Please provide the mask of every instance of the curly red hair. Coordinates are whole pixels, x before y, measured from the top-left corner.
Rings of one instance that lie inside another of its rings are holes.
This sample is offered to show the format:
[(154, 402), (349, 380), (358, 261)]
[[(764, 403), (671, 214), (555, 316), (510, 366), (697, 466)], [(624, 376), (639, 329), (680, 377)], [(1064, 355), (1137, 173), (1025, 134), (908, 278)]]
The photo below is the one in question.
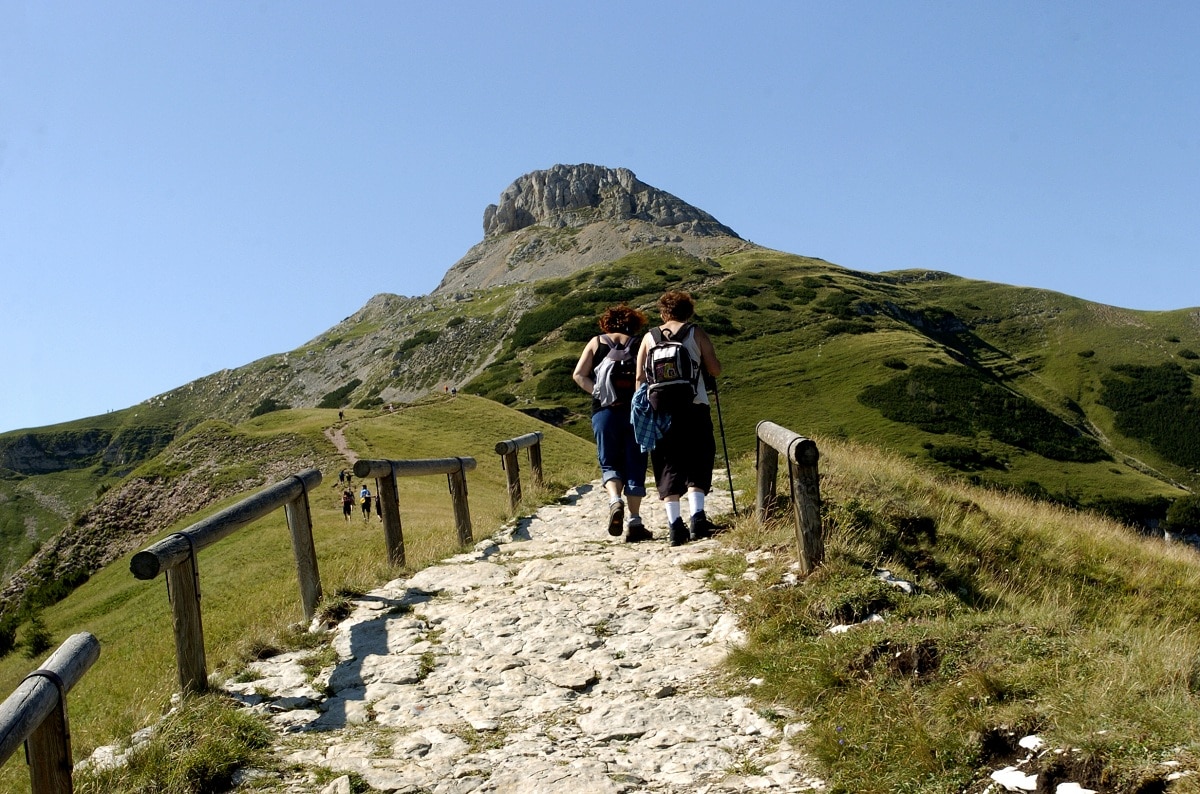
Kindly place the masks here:
[(645, 326), (647, 319), (646, 315), (642, 312), (625, 304), (609, 307), (601, 316), (599, 322), (600, 328), (606, 333), (621, 333), (631, 335), (636, 334)]

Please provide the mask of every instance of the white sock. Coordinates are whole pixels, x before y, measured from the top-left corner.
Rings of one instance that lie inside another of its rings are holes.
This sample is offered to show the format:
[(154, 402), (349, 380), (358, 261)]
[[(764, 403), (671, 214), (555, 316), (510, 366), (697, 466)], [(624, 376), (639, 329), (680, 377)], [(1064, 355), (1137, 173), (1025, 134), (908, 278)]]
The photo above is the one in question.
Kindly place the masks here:
[(681, 509), (680, 502), (676, 501), (668, 501), (664, 503), (668, 524), (674, 523), (675, 520), (681, 518)]
[(693, 515), (704, 510), (705, 506), (705, 494), (701, 491), (689, 491), (687, 495), (691, 510), (691, 514)]

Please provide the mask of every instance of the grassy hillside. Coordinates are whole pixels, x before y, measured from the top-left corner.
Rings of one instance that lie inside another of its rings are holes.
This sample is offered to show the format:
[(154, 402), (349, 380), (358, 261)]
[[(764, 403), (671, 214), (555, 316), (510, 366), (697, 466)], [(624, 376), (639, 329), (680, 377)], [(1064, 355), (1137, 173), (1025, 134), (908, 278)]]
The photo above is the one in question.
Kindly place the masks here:
[[(720, 395), (730, 451), (735, 456), (754, 449), (753, 425), (764, 417), (806, 433), (865, 440), (907, 455), (936, 471), (1070, 505), (1094, 507), (1133, 522), (1164, 514), (1169, 501), (1197, 482), (1192, 446), (1200, 443), (1200, 428), (1191, 429), (1198, 367), (1187, 356), (1200, 346), (1200, 327), (1192, 313), (1127, 312), (1047, 292), (972, 281), (925, 271), (867, 275), (795, 255), (759, 250), (703, 261), (672, 252), (644, 253), (564, 279), (540, 282), (533, 288), (544, 303), (522, 317), (500, 357), (466, 388), (507, 403), (567, 413), (567, 426), (586, 438), (587, 397), (569, 379), (580, 347), (596, 330), (595, 317), (608, 305), (622, 300), (646, 310), (655, 320), (654, 302), (664, 288), (688, 288), (698, 300), (697, 319), (709, 331), (725, 366)], [(1120, 390), (1120, 382), (1145, 382), (1146, 373), (1128, 367), (1169, 367), (1159, 376), (1174, 389), (1156, 400)], [(1171, 442), (1160, 428), (1175, 427), (1187, 443)], [(1129, 405), (1138, 399), (1142, 414), (1129, 414)]]
[[(1039, 774), (1039, 791), (1053, 791), (1056, 780), (1103, 792), (1200, 792), (1195, 773), (1167, 784), (1171, 772), (1198, 769), (1200, 749), (1195, 727), (1200, 721), (1200, 556), (1191, 548), (1140, 537), (1115, 522), (938, 477), (893, 454), (859, 443), (820, 439), (826, 564), (801, 583), (789, 574), (797, 543), (791, 524), (742, 521), (727, 541), (738, 552), (717, 555), (707, 565), (715, 587), (731, 591), (749, 631), (749, 641), (731, 660), (744, 679), (761, 680), (751, 691), (767, 712), (792, 710), (811, 724), (801, 741), (820, 762), (832, 792), (983, 792), (991, 773), (1030, 754), (1016, 743), (1028, 734), (1039, 734), (1048, 747), (1025, 772)], [(911, 594), (879, 578), (883, 570), (916, 586)], [(833, 625), (851, 625), (844, 634), (827, 631)]]
[[(128, 553), (93, 576), (61, 602), (41, 610), (54, 647), (76, 631), (91, 631), (102, 644), (101, 658), (70, 696), (71, 724), (77, 758), (98, 745), (123, 738), (160, 717), (177, 685), (170, 614), (162, 578), (144, 583), (131, 576)], [(527, 499), (533, 500), (594, 477), (594, 447), (575, 437), (490, 401), (462, 395), (426, 400), (393, 413), (351, 409), (340, 426), (353, 449), (362, 457), (408, 458), (474, 456), (479, 464), (468, 476), (470, 508), (477, 539), (495, 532), (508, 508), (505, 477), (494, 449), (495, 442), (536, 430), (544, 431), (543, 462), (549, 486), (543, 494), (534, 494), (525, 475)], [(199, 553), (205, 639), (210, 672), (235, 668), (258, 649), (286, 641), (290, 625), (303, 618), (285, 518), (282, 509)], [(327, 462), (322, 485), (310, 495), (316, 547), (325, 596), (334, 600), (338, 592), (364, 590), (405, 573), (386, 566), (383, 534), (378, 520), (364, 522), (357, 514), (348, 525), (342, 518), (336, 475), (341, 462), (323, 432), (338, 422), (336, 410), (272, 412), (239, 425), (244, 457), (211, 474), (264, 465), (256, 456), (299, 437), (323, 448)], [(459, 551), (445, 477), (403, 478), (398, 485), (408, 564), (414, 568)], [(0, 660), (0, 691), (10, 692), (45, 653), (33, 661), (18, 651)], [(18, 757), (0, 769), (0, 791), (28, 791), (28, 774)], [(258, 489), (234, 495), (159, 530), (148, 542), (181, 529)], [(197, 446), (194, 459), (197, 466), (211, 457)]]

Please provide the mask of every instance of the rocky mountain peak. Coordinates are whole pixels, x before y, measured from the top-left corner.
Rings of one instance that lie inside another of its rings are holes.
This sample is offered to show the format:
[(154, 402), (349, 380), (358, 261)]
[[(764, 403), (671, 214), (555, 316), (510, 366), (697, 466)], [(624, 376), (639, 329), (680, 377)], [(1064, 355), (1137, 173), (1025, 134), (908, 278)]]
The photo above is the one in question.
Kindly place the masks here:
[(630, 169), (581, 164), (557, 165), (521, 176), (502, 192), (498, 203), (487, 206), (483, 214), (484, 238), (449, 270), (435, 292), (457, 292), (568, 275), (584, 267), (617, 259), (629, 253), (653, 247), (674, 246), (697, 256), (709, 256), (751, 246), (711, 215), (673, 195), (638, 180)]
[(707, 213), (668, 193), (640, 181), (630, 169), (581, 164), (577, 165), (555, 165), (549, 169), (531, 172), (514, 181), (501, 195), (499, 204), (490, 205), (484, 210), (484, 235), (493, 236), (513, 232), (533, 225), (580, 227), (596, 221), (623, 221), (637, 219), (662, 227), (672, 227), (675, 231), (705, 236), (718, 235), (738, 237), (736, 233)]

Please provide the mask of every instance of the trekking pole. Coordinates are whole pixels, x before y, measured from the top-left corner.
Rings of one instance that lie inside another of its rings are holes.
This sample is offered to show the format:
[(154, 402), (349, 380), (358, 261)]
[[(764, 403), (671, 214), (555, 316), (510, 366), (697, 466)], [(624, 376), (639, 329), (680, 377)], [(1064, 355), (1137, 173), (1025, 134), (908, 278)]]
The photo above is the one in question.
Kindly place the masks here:
[(720, 404), (719, 393), (716, 378), (710, 378), (715, 402), (717, 410), (718, 420), (722, 442), (732, 508), (733, 513), (736, 517), (737, 512), (726, 440)]

